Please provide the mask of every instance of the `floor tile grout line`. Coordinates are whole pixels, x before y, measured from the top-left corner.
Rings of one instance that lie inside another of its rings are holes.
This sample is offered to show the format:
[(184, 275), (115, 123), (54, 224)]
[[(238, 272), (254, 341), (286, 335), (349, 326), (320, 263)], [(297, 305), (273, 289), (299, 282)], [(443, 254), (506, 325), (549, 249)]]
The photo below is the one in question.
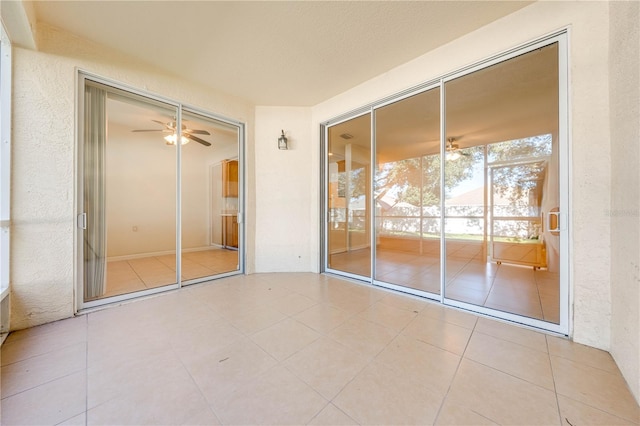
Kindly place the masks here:
[(9, 367), (21, 363), (31, 361), (39, 357), (44, 357), (53, 353), (62, 351), (70, 348), (74, 346), (79, 346), (84, 344), (88, 344), (88, 338), (85, 340), (77, 341), (61, 347), (42, 353), (7, 364), (0, 367), (0, 371)]
[[(618, 414), (611, 412), (595, 406), (583, 401), (578, 400), (570, 396), (566, 395), (562, 393), (557, 393), (557, 395), (570, 400), (579, 404), (584, 405), (592, 409), (604, 414), (608, 416), (614, 417), (621, 420), (625, 422), (629, 422), (633, 423), (635, 421), (637, 425), (639, 419), (634, 420), (629, 418), (623, 417)], [(577, 424), (573, 426), (578, 426)], [(561, 420), (562, 422), (562, 417)]]
[(323, 395), (302, 377), (301, 377), (293, 370), (289, 366), (285, 365), (285, 359), (278, 364), (271, 368), (279, 367), (283, 368), (307, 386), (317, 394), (321, 398), (327, 403), (304, 424), (308, 424), (320, 414), (328, 405), (332, 404), (331, 400), (327, 398)]
[(476, 360), (471, 358), (465, 358), (467, 360), (483, 366), (491, 369), (495, 371), (511, 377), (518, 380), (529, 384), (537, 387), (548, 392), (557, 393), (554, 388), (553, 390), (532, 382), (526, 379), (519, 377), (514, 374), (504, 371), (492, 366)]
[(361, 425), (361, 423), (356, 422), (353, 418), (346, 413), (340, 408), (335, 405), (332, 401), (328, 401), (327, 405), (321, 410), (308, 422), (307, 421), (307, 425), (311, 423), (321, 412), (329, 406), (331, 406), (338, 410), (342, 413), (347, 417), (355, 422), (357, 423), (355, 424)]
[(548, 337), (545, 334), (545, 343), (547, 348), (548, 360), (551, 371), (553, 387), (559, 419), (562, 426), (564, 424), (562, 415), (562, 411), (560, 405), (558, 391), (556, 383), (556, 377), (553, 365), (551, 358), (551, 353), (549, 347)]
[(545, 310), (543, 306), (542, 300), (539, 287), (538, 285), (538, 281), (536, 275), (536, 270), (534, 266), (534, 281), (536, 288), (537, 298), (542, 316), (544, 321), (545, 319)]
[(3, 396), (0, 400), (7, 400), (16, 396), (33, 390), (45, 385), (47, 385), (59, 380), (66, 378), (75, 374), (77, 374), (83, 371), (81, 368), (77, 370), (73, 371), (63, 375), (41, 383), (39, 384), (12, 394), (8, 396)]
[[(614, 376), (618, 376), (619, 371), (612, 371), (590, 364), (584, 363), (574, 359), (567, 356), (556, 354), (549, 353), (550, 356), (562, 359), (581, 366), (594, 369)], [(615, 365), (617, 369), (617, 364), (615, 364)]]
[(57, 330), (46, 332), (41, 333), (43, 334), (37, 334), (33, 336), (17, 337), (13, 336), (17, 333), (20, 333), (31, 330), (36, 329), (40, 327), (45, 327), (51, 324), (56, 324), (63, 321), (71, 320), (78, 317), (77, 316), (66, 318), (57, 320), (52, 322), (34, 326), (25, 329), (10, 331), (9, 337), (4, 341), (0, 347), (1, 349), (5, 349), (10, 346), (26, 340), (33, 339), (41, 339), (51, 337), (56, 334), (67, 333), (68, 331), (61, 330)]
[[(127, 265), (128, 265), (133, 272), (144, 286), (146, 288), (148, 288), (147, 284), (145, 282), (140, 275), (130, 263), (129, 260), (126, 260)], [(125, 294), (127, 294), (126, 292)], [(106, 289), (106, 286), (105, 287)]]
[(542, 353), (549, 354), (548, 347), (548, 345), (546, 345), (546, 335), (542, 333), (539, 334), (545, 337), (545, 345), (546, 351), (539, 350), (531, 347), (532, 346), (525, 345), (521, 343), (498, 336), (479, 330), (475, 330), (477, 333), (497, 339), (514, 344), (523, 348), (529, 349), (536, 352)]
[(457, 376), (465, 354), (470, 341), (475, 331), (478, 322), (478, 318), (476, 318), (476, 322), (474, 323), (474, 327), (472, 328), (466, 343), (463, 352), (459, 355), (459, 359), (454, 373), (444, 395), (435, 417), (434, 420), (434, 425), (438, 418), (446, 401), (448, 397), (452, 386)]
[[(330, 403), (335, 405), (339, 409), (344, 412), (341, 407), (333, 402), (339, 397), (345, 389), (369, 367), (374, 362), (376, 357), (371, 357), (357, 373), (348, 381), (341, 388), (334, 396), (330, 401)], [(353, 419), (359, 424), (362, 424), (356, 419), (352, 416), (345, 412), (347, 416)], [(351, 350), (353, 349), (348, 348)]]
[[(549, 353), (550, 363), (553, 377), (555, 394), (558, 401), (558, 406), (560, 405), (558, 398), (560, 396), (567, 398), (579, 403), (607, 414), (615, 417), (620, 418), (626, 421), (634, 421), (623, 417), (617, 414), (599, 407), (587, 402), (578, 400), (566, 394), (559, 391), (555, 387), (555, 371), (553, 367), (553, 363), (551, 361), (551, 357), (557, 357), (582, 366), (591, 368), (595, 369), (612, 376), (618, 377), (620, 376), (609, 371), (605, 370), (564, 357), (556, 355)], [(625, 385), (627, 385), (627, 390), (630, 392), (628, 389), (628, 385), (625, 380)], [(640, 405), (638, 410), (640, 413)]]
[[(369, 358), (359, 353), (355, 350), (334, 339), (329, 336), (333, 331), (346, 323), (356, 317), (370, 307), (375, 303), (370, 304), (369, 307), (361, 311), (351, 315), (347, 318), (340, 324), (328, 330), (326, 334), (321, 331), (313, 329), (315, 331), (319, 333), (322, 337), (315, 340), (307, 346), (307, 347), (314, 343), (318, 340), (323, 337), (330, 340), (331, 342), (340, 346), (347, 351), (353, 352), (364, 359)], [(356, 374), (348, 382), (344, 384), (336, 394), (330, 399), (328, 403), (333, 405), (342, 412), (344, 413), (344, 411), (338, 407), (333, 404), (333, 400), (360, 374), (370, 365), (371, 365), (381, 351), (382, 352), (386, 347), (381, 350), (369, 359)], [(319, 304), (324, 303), (334, 308), (344, 312), (349, 312), (333, 305), (328, 301), (324, 301), (313, 306), (316, 306)], [(313, 389), (313, 387), (300, 377), (296, 373), (285, 366), (289, 371)], [(398, 332), (391, 340), (387, 345), (388, 346), (400, 333)], [(372, 324), (380, 326), (380, 325), (374, 322), (371, 322)], [(352, 417), (345, 413), (348, 417), (352, 418)], [(320, 394), (321, 397), (327, 399), (322, 395)], [(305, 348), (298, 350), (299, 352)], [(290, 359), (292, 355), (286, 359)], [(320, 413), (322, 410), (315, 415)], [(307, 309), (314, 308), (311, 307)], [(314, 419), (312, 418), (310, 421)]]
[(211, 411), (220, 424), (223, 424), (220, 417), (214, 408), (208, 400), (201, 387), (197, 383), (188, 367), (185, 365), (184, 360), (180, 357), (178, 353), (176, 353), (172, 346), (170, 349), (175, 355), (177, 359), (178, 359), (184, 370), (188, 375), (194, 385), (198, 390), (202, 398), (205, 402), (210, 411)]
[(489, 290), (483, 301), (483, 305), (481, 306), (486, 306), (488, 300), (492, 290), (493, 290), (498, 273), (501, 267), (501, 265), (497, 265), (496, 271), (494, 275), (492, 276), (490, 289)]
[(38, 357), (47, 355), (53, 353), (57, 351), (66, 349), (79, 344), (88, 342), (88, 338), (87, 340), (83, 340), (72, 342), (54, 349), (49, 350), (45, 352), (35, 354), (26, 358), (19, 359), (15, 361), (5, 364), (1, 365), (0, 368), (6, 368), (21, 362), (26, 362), (24, 361), (32, 360)]

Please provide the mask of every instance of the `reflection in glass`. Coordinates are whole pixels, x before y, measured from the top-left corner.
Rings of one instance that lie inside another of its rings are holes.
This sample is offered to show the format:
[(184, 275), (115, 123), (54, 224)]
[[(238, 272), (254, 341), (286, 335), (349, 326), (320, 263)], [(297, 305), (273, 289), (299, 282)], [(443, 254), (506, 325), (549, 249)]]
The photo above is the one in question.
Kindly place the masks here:
[(458, 148), (455, 152), (458, 156), (449, 156), (445, 161), (445, 209), (446, 267), (446, 281), (449, 285), (453, 277), (457, 276), (463, 269), (467, 269), (476, 262), (481, 264), (486, 257), (485, 212), (485, 187), (484, 168), (485, 160), (484, 147), (480, 146), (465, 148)]
[(188, 139), (186, 144), (182, 145), (181, 166), (182, 180), (182, 246), (181, 271), (182, 279), (186, 281), (209, 277), (219, 274), (239, 270), (239, 229), (237, 220), (239, 188), (238, 147), (238, 128), (194, 113), (184, 112), (183, 117), (183, 134)]
[(87, 216), (84, 253), (85, 263), (85, 279), (84, 300), (86, 301), (149, 289), (177, 283), (176, 268), (176, 154), (175, 147), (167, 146), (163, 138), (164, 130), (174, 122), (176, 110), (161, 103), (96, 84), (87, 84), (85, 97), (84, 190), (85, 211)]
[(558, 168), (558, 51), (556, 43), (450, 81), (445, 84), (447, 152), (450, 158), (445, 163), (446, 298), (555, 323), (559, 323), (559, 237), (545, 228), (544, 218), (559, 207)]
[(441, 164), (439, 150), (439, 95), (440, 91), (436, 88), (399, 101), (375, 110), (376, 146), (376, 166), (374, 195), (376, 202), (375, 213), (376, 217), (375, 228), (376, 233), (375, 280), (436, 294), (440, 294), (440, 170)]
[(328, 244), (328, 268), (365, 277), (371, 277), (370, 216), (370, 150), (371, 140), (370, 113), (347, 121), (329, 128), (328, 139), (328, 174), (327, 179), (329, 220), (327, 232)]
[(511, 162), (523, 159), (525, 160), (538, 157), (546, 157), (551, 156), (553, 152), (552, 139), (552, 134), (544, 134), (536, 136), (528, 137), (522, 139), (512, 140), (502, 142), (492, 143), (487, 146), (487, 154), (488, 162), (493, 163), (497, 163), (503, 161), (507, 161)]

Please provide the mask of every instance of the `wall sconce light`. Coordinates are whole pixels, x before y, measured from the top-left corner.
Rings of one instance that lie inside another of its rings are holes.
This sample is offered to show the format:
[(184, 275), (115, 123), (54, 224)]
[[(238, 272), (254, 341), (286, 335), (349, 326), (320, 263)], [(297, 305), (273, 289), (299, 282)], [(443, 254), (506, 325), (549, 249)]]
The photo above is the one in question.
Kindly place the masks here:
[(288, 150), (288, 140), (285, 136), (284, 132), (282, 129), (282, 133), (278, 140), (278, 148), (281, 150)]

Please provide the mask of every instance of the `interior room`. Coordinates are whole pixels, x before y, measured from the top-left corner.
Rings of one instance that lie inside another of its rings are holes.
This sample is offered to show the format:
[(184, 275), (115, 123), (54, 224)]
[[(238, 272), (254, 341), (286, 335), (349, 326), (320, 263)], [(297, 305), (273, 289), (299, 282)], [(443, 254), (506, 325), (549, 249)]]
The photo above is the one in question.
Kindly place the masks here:
[(640, 3), (632, 1), (417, 1), (145, 2), (12, 0), (0, 2), (0, 424), (325, 424), (488, 424), (583, 425), (640, 424), (640, 285), (640, 173)]
[[(85, 302), (171, 285), (178, 282), (176, 257), (177, 149), (176, 110), (158, 102), (111, 87), (87, 82), (85, 106), (90, 112), (84, 116), (86, 131), (99, 136), (89, 140), (84, 147), (85, 177), (83, 181), (88, 220), (84, 254), (85, 276), (92, 278), (85, 283)], [(194, 113), (186, 113), (182, 116), (180, 152), (181, 180), (181, 280), (191, 282), (238, 270), (238, 131), (234, 126)], [(101, 92), (105, 109), (94, 108), (92, 98)], [(104, 122), (104, 137), (97, 129)]]

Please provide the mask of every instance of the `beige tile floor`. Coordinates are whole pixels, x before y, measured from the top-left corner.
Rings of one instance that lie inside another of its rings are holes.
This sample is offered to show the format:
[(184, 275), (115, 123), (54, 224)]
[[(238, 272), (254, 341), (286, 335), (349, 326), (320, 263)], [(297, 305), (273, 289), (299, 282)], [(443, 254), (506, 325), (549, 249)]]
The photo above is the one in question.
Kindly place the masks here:
[[(559, 279), (556, 273), (516, 265), (491, 263), (483, 260), (481, 246), (478, 242), (447, 241), (446, 297), (456, 300), (559, 324)], [(425, 242), (422, 254), (379, 246), (376, 255), (376, 280), (436, 294), (440, 294), (440, 251), (438, 242)], [(330, 255), (330, 265), (332, 269), (364, 276), (370, 276), (370, 249), (362, 249)]]
[(430, 424), (625, 425), (638, 424), (640, 411), (610, 354), (549, 335), (330, 276), (307, 273), (241, 275), (192, 286), (11, 334), (1, 349), (1, 424), (122, 425), (159, 424), (302, 424), (325, 425), (372, 424)]
[[(106, 293), (101, 297), (109, 297), (163, 286), (176, 283), (176, 255), (164, 255), (162, 256), (152, 256), (126, 260), (111, 261), (107, 262), (106, 281)], [(184, 253), (182, 259), (182, 280), (189, 280), (238, 270), (238, 251), (227, 249), (215, 248), (210, 250), (204, 250)]]

